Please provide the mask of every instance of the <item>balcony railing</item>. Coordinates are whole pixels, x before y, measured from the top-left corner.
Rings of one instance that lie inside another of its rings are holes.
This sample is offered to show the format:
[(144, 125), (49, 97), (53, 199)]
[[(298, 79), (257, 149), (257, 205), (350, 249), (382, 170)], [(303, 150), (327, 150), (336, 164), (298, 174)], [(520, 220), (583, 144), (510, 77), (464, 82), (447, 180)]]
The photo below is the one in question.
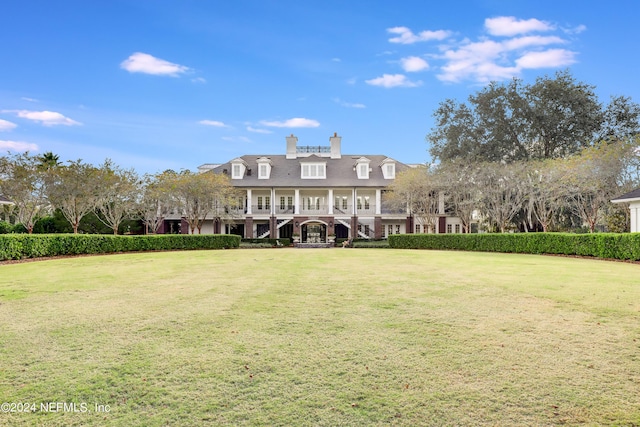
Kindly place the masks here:
[(270, 214), (271, 212), (271, 206), (262, 204), (263, 205), (252, 205), (252, 213), (257, 214)]
[(323, 214), (327, 214), (328, 212), (328, 206), (326, 205), (321, 205), (315, 204), (317, 205), (302, 205), (300, 209), (300, 213), (303, 214), (316, 215)]
[(285, 205), (278, 205), (277, 207), (276, 205), (275, 212), (278, 214), (293, 214), (295, 210), (294, 206), (292, 205), (289, 206)]
[(334, 214), (339, 215), (341, 214), (351, 216), (353, 211), (353, 207), (351, 204), (345, 205), (342, 204), (338, 206), (334, 206)]
[[(328, 205), (324, 204), (319, 205), (315, 204), (310, 205), (306, 204), (301, 204), (298, 210), (299, 214), (308, 215), (328, 214), (329, 210)], [(357, 215), (376, 215), (376, 204), (371, 204), (367, 205), (363, 204), (355, 206)], [(346, 205), (341, 204), (333, 206), (333, 214), (351, 216), (353, 212), (354, 205), (350, 204)], [(295, 206), (291, 205), (282, 205), (278, 204), (274, 206), (274, 214), (289, 214), (293, 215), (295, 212)], [(252, 205), (252, 214), (271, 214), (273, 208), (269, 205), (261, 204), (263, 205)], [(405, 209), (394, 208), (382, 205), (380, 213), (385, 214), (407, 214)], [(242, 208), (227, 208), (227, 213), (236, 214), (241, 214), (246, 213), (246, 209)]]

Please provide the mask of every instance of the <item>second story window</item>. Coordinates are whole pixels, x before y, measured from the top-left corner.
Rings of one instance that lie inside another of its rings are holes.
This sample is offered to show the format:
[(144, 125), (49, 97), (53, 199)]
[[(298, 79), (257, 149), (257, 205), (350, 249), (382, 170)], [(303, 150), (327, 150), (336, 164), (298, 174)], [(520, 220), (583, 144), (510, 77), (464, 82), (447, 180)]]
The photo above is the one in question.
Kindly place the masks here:
[(317, 164), (311, 163), (302, 163), (301, 176), (302, 179), (324, 179), (326, 176), (326, 164), (322, 163)]
[(232, 167), (232, 178), (237, 179), (241, 178), (242, 176), (242, 166), (239, 164), (234, 164)]
[(231, 178), (234, 179), (242, 179), (244, 176), (246, 168), (246, 162), (241, 158), (237, 158), (231, 161)]
[(256, 161), (258, 165), (258, 179), (269, 179), (270, 177), (272, 167), (272, 163), (270, 159), (266, 157), (261, 157), (256, 160)]
[(370, 165), (370, 161), (369, 159), (365, 157), (360, 157), (356, 162), (355, 168), (358, 180), (359, 179), (369, 179)]

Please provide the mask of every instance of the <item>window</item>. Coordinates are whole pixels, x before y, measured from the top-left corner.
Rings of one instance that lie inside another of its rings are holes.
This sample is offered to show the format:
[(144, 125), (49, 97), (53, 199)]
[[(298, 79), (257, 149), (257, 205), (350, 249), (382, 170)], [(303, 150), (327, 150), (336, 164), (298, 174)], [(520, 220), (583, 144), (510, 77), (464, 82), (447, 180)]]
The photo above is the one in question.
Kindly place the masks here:
[(387, 164), (383, 167), (385, 168), (384, 173), (385, 171), (384, 175), (385, 179), (394, 179), (395, 177), (395, 164), (391, 163), (389, 164)]
[(420, 234), (420, 224), (416, 224), (415, 227), (415, 232), (416, 234)]
[(233, 164), (232, 167), (232, 179), (238, 179), (242, 178), (242, 165), (240, 164)]
[(302, 172), (301, 179), (324, 179), (326, 174), (325, 175), (326, 164), (323, 163), (319, 164), (308, 163), (304, 163), (302, 166)]
[(360, 210), (362, 209), (362, 197), (358, 196), (360, 197), (357, 197), (357, 209)]
[(367, 163), (358, 163), (357, 168), (357, 174), (359, 179), (368, 179), (369, 177), (369, 164)]
[(455, 233), (460, 233), (460, 224), (455, 224)]
[(324, 199), (322, 201), (320, 197), (307, 197), (306, 199), (306, 203), (303, 203), (303, 205), (306, 204), (307, 211), (308, 210), (320, 210), (321, 204), (321, 202), (324, 203)]
[(446, 231), (448, 234), (452, 233), (452, 226), (451, 224), (447, 224)]
[(257, 206), (258, 210), (262, 210), (263, 206), (263, 198), (262, 196), (258, 196), (257, 199)]
[(364, 199), (364, 209), (368, 210), (369, 208), (370, 210), (370, 198), (369, 196), (365, 196)]
[(265, 209), (270, 210), (271, 205), (270, 202), (270, 196), (266, 196), (265, 199)]
[(287, 208), (290, 210), (294, 209), (293, 208), (293, 196), (288, 196), (287, 199)]
[(368, 237), (370, 234), (370, 226), (367, 224), (365, 224), (364, 228), (364, 232)]
[(393, 233), (393, 225), (389, 224), (387, 227), (388, 231), (387, 230), (387, 235), (392, 235)]
[(282, 196), (280, 198), (280, 210), (285, 210), (285, 198), (286, 197)]
[(259, 167), (259, 179), (264, 179), (268, 178), (268, 165), (266, 164), (260, 164)]
[(401, 227), (398, 223), (396, 226), (396, 234), (400, 234), (400, 227)]

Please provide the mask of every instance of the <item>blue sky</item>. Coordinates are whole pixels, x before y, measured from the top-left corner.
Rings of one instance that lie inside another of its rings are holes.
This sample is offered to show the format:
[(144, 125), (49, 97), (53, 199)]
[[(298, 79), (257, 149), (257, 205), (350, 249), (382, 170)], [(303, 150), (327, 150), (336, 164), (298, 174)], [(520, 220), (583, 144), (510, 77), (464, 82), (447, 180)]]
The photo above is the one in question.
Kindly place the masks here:
[(202, 163), (221, 163), (244, 154), (285, 154), (285, 137), (293, 132), (301, 145), (327, 145), (334, 131), (341, 135), (344, 154), (383, 154), (409, 164), (430, 161), (425, 135), (433, 128), (432, 113), (446, 97), (463, 101), (492, 80), (504, 81), (516, 76), (527, 82), (568, 68), (577, 80), (594, 85), (601, 102), (607, 103), (611, 95), (625, 95), (640, 103), (638, 52), (640, 5), (636, 0), (584, 1), (472, 0), (451, 2), (354, 0), (294, 1), (204, 1), (174, 0), (45, 1), (23, 0), (3, 3), (0, 18), (0, 151), (54, 152), (64, 160), (80, 159), (97, 164), (107, 158), (141, 173), (195, 168)]

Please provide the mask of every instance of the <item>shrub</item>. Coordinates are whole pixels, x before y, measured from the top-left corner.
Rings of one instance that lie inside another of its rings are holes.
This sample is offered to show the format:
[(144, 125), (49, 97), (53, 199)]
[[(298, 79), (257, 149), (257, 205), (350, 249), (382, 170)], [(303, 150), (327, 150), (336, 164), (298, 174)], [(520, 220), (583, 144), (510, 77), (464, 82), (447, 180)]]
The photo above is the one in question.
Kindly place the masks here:
[(280, 238), (276, 239), (266, 238), (254, 238), (250, 239), (244, 238), (240, 241), (246, 244), (250, 244), (261, 245), (257, 247), (267, 247), (267, 245), (274, 246), (278, 246), (278, 241), (283, 246), (291, 246), (291, 239), (287, 238)]
[(388, 240), (384, 239), (355, 239), (353, 242), (353, 248), (390, 248)]
[(626, 260), (640, 260), (640, 233), (623, 234), (607, 233), (579, 234), (559, 233), (520, 233), (516, 234), (419, 234), (395, 235), (389, 236), (389, 244), (393, 248), (453, 250), (547, 254), (574, 255)]
[(158, 235), (134, 236), (55, 234), (26, 235), (22, 234), (5, 234), (0, 236), (0, 260), (16, 259), (64, 255), (93, 254), (138, 251), (210, 249), (238, 248), (241, 237), (232, 235)]
[(13, 227), (9, 222), (5, 221), (0, 221), (0, 234), (6, 234), (11, 232)]

